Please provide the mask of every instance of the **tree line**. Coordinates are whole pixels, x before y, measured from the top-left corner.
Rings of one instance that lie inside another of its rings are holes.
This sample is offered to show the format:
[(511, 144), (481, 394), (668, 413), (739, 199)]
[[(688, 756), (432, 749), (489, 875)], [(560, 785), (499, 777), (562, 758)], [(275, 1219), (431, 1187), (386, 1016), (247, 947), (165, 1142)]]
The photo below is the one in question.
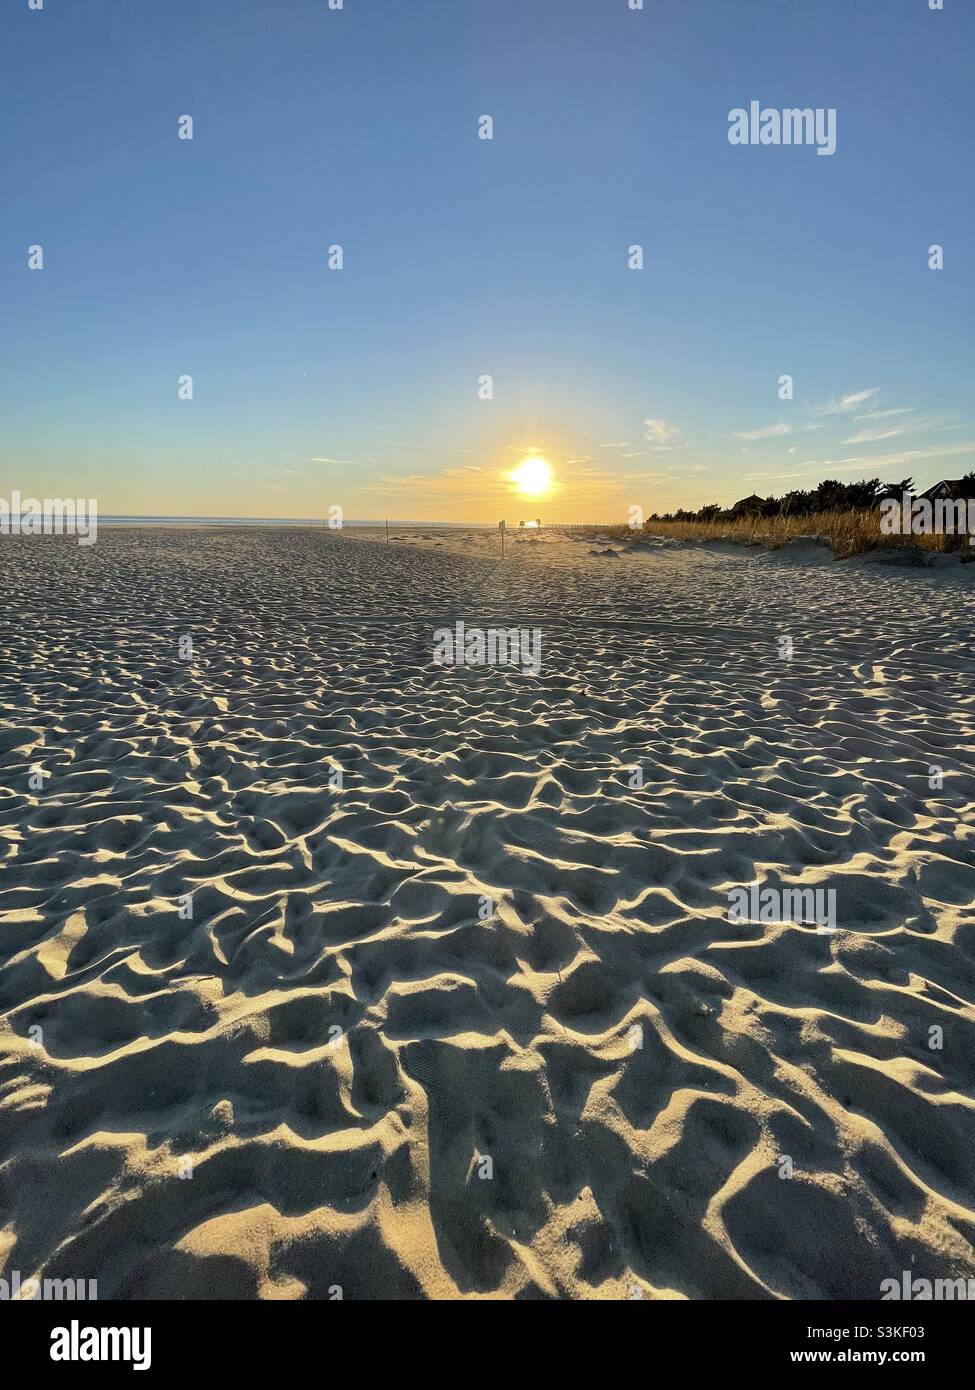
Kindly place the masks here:
[[(906, 494), (915, 496), (914, 479), (909, 477), (894, 483), (884, 482), (876, 478), (847, 483), (832, 479), (823, 480), (813, 490), (793, 490), (781, 496), (762, 499), (745, 507), (722, 508), (719, 504), (708, 504), (697, 510), (681, 508), (669, 513), (650, 515), (650, 521), (696, 521), (701, 522), (729, 520), (742, 515), (748, 515), (772, 518), (783, 516), (805, 516), (823, 512), (877, 510), (882, 502), (891, 498), (899, 500)], [(951, 495), (953, 500), (975, 498), (975, 472), (970, 472), (952, 486)]]

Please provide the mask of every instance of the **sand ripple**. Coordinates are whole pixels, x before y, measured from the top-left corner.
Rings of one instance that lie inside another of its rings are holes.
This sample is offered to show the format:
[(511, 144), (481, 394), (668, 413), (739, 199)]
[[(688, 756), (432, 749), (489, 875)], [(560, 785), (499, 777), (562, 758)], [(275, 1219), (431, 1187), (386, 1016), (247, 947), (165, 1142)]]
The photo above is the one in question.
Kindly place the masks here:
[[(660, 545), (609, 561), (585, 541), (514, 542), (502, 568), (490, 536), (381, 545), (346, 532), (105, 531), (88, 550), (65, 540), (4, 539), (0, 690), (0, 1267), (55, 1277), (98, 1278), (100, 1297), (451, 1297), (876, 1297), (885, 1277), (975, 1277), (975, 763), (971, 588), (959, 580), (724, 556)], [(542, 674), (431, 664), (431, 630), (458, 620), (543, 628)], [(729, 887), (754, 881), (836, 889), (839, 930), (726, 920)]]

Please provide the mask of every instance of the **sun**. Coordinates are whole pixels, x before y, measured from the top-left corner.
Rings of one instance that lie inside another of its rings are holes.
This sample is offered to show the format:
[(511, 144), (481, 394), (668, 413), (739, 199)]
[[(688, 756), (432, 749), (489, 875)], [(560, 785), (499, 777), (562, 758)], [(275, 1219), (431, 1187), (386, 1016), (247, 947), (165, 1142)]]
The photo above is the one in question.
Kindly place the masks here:
[(551, 490), (553, 475), (551, 464), (543, 456), (531, 455), (522, 459), (510, 476), (520, 493), (529, 496), (542, 496)]

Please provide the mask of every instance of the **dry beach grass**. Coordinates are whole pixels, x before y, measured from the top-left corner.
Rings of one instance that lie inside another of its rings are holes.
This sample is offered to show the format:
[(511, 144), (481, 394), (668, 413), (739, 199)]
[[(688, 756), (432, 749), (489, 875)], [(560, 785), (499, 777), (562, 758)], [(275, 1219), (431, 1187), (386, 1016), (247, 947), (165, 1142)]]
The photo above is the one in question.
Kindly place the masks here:
[[(3, 540), (0, 669), (0, 1272), (93, 1279), (104, 1297), (455, 1297), (876, 1298), (884, 1278), (975, 1276), (975, 763), (971, 588), (959, 576), (792, 562), (787, 552), (726, 554), (653, 541), (634, 555), (559, 535), (514, 538), (502, 566), (495, 533), (396, 532), (396, 542), (323, 530), (116, 530), (85, 549), (63, 538)], [(455, 621), (542, 628), (542, 672), (432, 664), (432, 630)], [(759, 881), (835, 888), (839, 929), (727, 920), (729, 887)]]
[[(881, 532), (881, 513), (874, 509), (827, 511), (800, 516), (744, 517), (706, 522), (694, 521), (646, 522), (645, 534), (682, 540), (704, 541), (723, 540), (746, 545), (759, 545), (776, 548), (801, 538), (814, 536), (829, 544), (837, 558), (846, 558), (880, 548), (921, 549), (944, 553), (960, 549), (966, 560), (975, 558), (975, 551), (968, 551), (967, 537), (933, 532), (916, 535), (888, 535)], [(610, 534), (619, 539), (632, 538), (632, 532), (623, 526), (610, 529)]]

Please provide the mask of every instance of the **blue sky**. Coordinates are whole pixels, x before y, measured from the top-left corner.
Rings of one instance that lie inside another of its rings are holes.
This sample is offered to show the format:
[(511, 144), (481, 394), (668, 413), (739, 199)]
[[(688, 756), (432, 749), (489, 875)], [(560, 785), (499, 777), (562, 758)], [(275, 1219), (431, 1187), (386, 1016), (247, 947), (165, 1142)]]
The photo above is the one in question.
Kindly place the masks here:
[[(348, 517), (624, 519), (631, 503), (651, 510), (812, 485), (823, 476), (934, 479), (975, 468), (973, 377), (975, 99), (970, 76), (975, 10), (958, 0), (933, 13), (925, 0), (646, 0), (643, 12), (620, 0), (351, 0), (335, 12), (322, 0), (45, 0), (42, 12), (5, 0), (0, 68), (7, 104), (0, 225), (0, 410), (5, 421), (0, 493), (96, 496), (102, 512), (314, 516), (339, 503)], [(766, 107), (836, 107), (837, 150), (728, 144), (728, 111), (754, 100)], [(536, 507), (513, 495), (506, 473), (532, 447), (552, 460), (559, 489)], [(43, 245), (44, 270), (27, 270), (27, 247)], [(945, 269), (928, 269), (928, 245), (944, 245)], [(645, 269), (628, 270), (627, 249), (643, 244)], [(477, 140), (480, 115), (493, 116), (494, 141)], [(793, 375), (795, 400), (779, 400), (778, 378)], [(180, 375), (193, 375), (193, 401), (177, 399)], [(329, 245), (343, 246), (344, 269), (328, 270)], [(182, 114), (193, 116), (194, 140), (176, 139)], [(494, 399), (477, 399), (481, 375), (494, 377)]]

